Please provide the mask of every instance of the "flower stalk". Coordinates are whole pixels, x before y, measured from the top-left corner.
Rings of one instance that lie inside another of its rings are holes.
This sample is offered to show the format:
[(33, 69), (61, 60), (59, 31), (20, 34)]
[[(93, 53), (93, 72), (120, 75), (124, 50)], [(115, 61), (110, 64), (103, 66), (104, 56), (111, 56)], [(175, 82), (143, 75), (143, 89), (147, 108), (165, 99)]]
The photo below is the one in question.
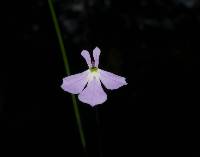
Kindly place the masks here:
[[(70, 70), (68, 62), (67, 54), (65, 49), (64, 44), (61, 33), (60, 29), (56, 15), (53, 4), (54, 0), (48, 0), (48, 3), (52, 18), (54, 25), (58, 40), (62, 56), (62, 57), (64, 64), (65, 70), (67, 75), (70, 75)], [(81, 143), (83, 147), (84, 151), (86, 151), (86, 145), (85, 138), (83, 130), (80, 116), (78, 107), (77, 102), (75, 96), (71, 94), (72, 101), (74, 110), (77, 123), (80, 136), (81, 140)]]

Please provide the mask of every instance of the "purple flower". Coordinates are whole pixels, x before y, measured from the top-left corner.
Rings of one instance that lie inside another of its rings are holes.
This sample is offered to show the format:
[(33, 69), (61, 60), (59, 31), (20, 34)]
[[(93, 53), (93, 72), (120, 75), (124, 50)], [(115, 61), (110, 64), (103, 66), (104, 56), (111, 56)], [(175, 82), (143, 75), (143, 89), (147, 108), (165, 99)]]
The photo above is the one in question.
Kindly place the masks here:
[(100, 50), (97, 46), (93, 51), (93, 54), (94, 62), (92, 61), (91, 60), (89, 52), (85, 50), (82, 51), (81, 54), (86, 61), (88, 65), (89, 69), (81, 73), (80, 73), (66, 77), (63, 79), (63, 83), (61, 86), (63, 90), (73, 94), (79, 94), (78, 96), (79, 100), (92, 106), (93, 106), (104, 103), (107, 99), (107, 95), (104, 91), (102, 87), (101, 82), (102, 82), (104, 86), (108, 89), (112, 90), (117, 89), (122, 86), (127, 84), (124, 77), (119, 76), (109, 72), (103, 70), (98, 68), (99, 62)]

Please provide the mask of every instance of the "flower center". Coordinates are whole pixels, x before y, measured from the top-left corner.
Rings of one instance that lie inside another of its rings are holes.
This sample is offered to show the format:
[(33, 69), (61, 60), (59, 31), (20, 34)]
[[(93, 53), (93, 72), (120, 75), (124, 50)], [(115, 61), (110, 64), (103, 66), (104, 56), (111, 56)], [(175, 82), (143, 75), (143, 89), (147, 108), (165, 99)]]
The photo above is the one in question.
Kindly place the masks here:
[(88, 80), (91, 81), (94, 79), (98, 80), (99, 78), (100, 73), (99, 75), (99, 69), (97, 67), (93, 67), (89, 69), (90, 72), (88, 76)]
[(96, 72), (98, 71), (98, 68), (96, 67), (92, 67), (91, 69), (90, 67), (90, 72), (93, 72), (91, 73)]

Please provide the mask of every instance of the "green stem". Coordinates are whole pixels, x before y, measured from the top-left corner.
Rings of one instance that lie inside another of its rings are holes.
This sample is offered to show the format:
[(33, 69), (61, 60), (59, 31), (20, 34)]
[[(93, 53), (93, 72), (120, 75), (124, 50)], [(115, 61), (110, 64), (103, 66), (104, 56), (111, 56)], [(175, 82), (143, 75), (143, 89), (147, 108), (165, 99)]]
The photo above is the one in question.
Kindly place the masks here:
[[(60, 47), (62, 55), (63, 61), (65, 66), (65, 70), (68, 76), (69, 74), (70, 76), (70, 70), (68, 62), (68, 58), (67, 57), (66, 52), (63, 41), (61, 33), (58, 22), (55, 11), (54, 9), (52, 0), (48, 0), (48, 2), (52, 18), (55, 28), (58, 39), (58, 40)], [(86, 151), (86, 144), (84, 134), (82, 127), (80, 116), (77, 103), (76, 99), (74, 95), (71, 95), (74, 110), (77, 123), (78, 127), (81, 140), (82, 145), (85, 151)]]

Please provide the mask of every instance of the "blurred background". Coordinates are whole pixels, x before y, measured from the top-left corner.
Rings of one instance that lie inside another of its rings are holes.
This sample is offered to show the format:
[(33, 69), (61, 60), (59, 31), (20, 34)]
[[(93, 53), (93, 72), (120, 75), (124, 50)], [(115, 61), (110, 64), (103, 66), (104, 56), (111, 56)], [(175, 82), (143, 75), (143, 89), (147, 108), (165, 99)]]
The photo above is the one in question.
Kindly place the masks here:
[[(200, 120), (199, 109), (200, 102), (199, 97), (200, 77), (199, 73), (200, 63), (200, 0), (170, 0), (166, 1), (158, 0), (136, 0), (132, 1), (100, 0), (53, 0), (54, 6), (60, 26), (69, 62), (71, 73), (74, 74), (86, 70), (87, 66), (80, 54), (83, 48), (91, 52), (97, 46), (101, 49), (100, 68), (109, 71), (127, 78), (128, 85), (113, 91), (106, 90), (109, 99), (103, 104), (94, 109), (88, 105), (78, 102), (81, 119), (86, 140), (86, 154), (82, 147), (77, 126), (70, 94), (64, 92), (60, 87), (62, 80), (66, 75), (58, 41), (47, 1), (37, 0), (27, 1), (5, 1), (1, 3), (2, 13), (1, 28), (0, 77), (0, 114), (1, 130), (6, 132), (1, 134), (1, 141), (3, 145), (0, 149), (8, 153), (30, 156), (35, 155), (104, 157), (117, 155), (122, 156), (175, 156), (188, 153), (190, 156), (199, 157), (199, 131), (199, 124)], [(98, 111), (100, 124), (96, 123), (96, 109)]]

